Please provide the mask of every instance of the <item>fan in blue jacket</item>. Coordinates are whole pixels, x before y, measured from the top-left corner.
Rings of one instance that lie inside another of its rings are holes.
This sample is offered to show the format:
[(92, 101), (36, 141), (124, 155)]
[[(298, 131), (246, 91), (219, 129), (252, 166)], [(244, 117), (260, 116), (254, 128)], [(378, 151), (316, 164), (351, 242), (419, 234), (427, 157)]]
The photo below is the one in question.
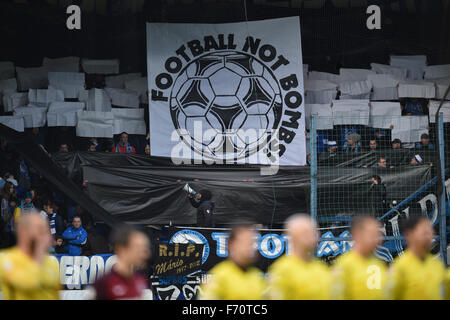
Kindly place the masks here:
[(87, 233), (84, 229), (81, 224), (81, 219), (79, 216), (75, 216), (72, 222), (72, 226), (66, 229), (62, 235), (63, 238), (66, 243), (65, 250), (70, 256), (80, 256), (82, 252), (82, 246), (86, 243), (87, 239)]

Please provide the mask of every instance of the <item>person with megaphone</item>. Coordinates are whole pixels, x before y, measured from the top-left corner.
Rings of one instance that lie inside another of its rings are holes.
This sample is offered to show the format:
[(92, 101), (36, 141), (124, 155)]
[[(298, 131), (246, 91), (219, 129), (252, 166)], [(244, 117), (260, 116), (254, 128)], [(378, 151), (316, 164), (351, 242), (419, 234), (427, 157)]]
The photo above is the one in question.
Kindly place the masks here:
[(213, 214), (215, 203), (211, 200), (212, 196), (210, 191), (206, 189), (200, 190), (198, 193), (194, 190), (186, 183), (184, 189), (188, 194), (189, 201), (190, 201), (192, 206), (197, 209), (197, 227), (214, 227), (214, 223)]

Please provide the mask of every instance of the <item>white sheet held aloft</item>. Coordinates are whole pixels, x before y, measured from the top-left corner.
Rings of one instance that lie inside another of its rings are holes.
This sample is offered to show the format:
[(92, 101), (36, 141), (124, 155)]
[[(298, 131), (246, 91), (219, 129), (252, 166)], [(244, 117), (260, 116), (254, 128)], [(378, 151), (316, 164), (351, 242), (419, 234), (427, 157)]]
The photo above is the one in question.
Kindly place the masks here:
[(51, 88), (49, 89), (30, 89), (28, 93), (28, 99), (30, 104), (36, 104), (37, 106), (48, 107), (52, 102), (59, 101), (64, 101), (65, 97), (64, 96), (64, 92), (61, 90)]
[(49, 72), (77, 72), (79, 71), (79, 67), (80, 59), (79, 57), (69, 56), (70, 57), (55, 58), (53, 59), (45, 57), (43, 60), (43, 66), (47, 68)]
[(76, 72), (48, 72), (49, 82), (49, 88), (52, 88), (62, 90), (64, 93), (65, 98), (73, 99), (78, 98), (80, 91), (84, 89), (85, 81), (85, 74)]
[[(435, 115), (439, 107), (440, 103), (440, 101), (430, 101), (429, 108), (429, 119), (430, 123), (435, 123)], [(444, 102), (440, 110), (440, 113), (443, 113), (444, 121), (445, 122), (450, 122), (450, 102)]]
[(125, 89), (137, 92), (139, 94), (141, 103), (148, 104), (148, 97), (147, 93), (148, 87), (148, 82), (147, 77), (142, 77), (140, 78), (128, 80), (125, 81)]
[(344, 68), (340, 68), (340, 76), (342, 81), (361, 81), (366, 80), (368, 75), (373, 74), (375, 74), (375, 71), (368, 69), (358, 69)]
[(129, 134), (137, 134), (144, 135), (147, 133), (146, 126), (144, 119), (144, 109), (131, 109), (113, 108), (112, 111), (114, 115), (114, 134), (119, 134), (123, 132), (127, 132)]
[(49, 127), (66, 126), (77, 126), (77, 112), (82, 111), (85, 107), (85, 102), (52, 102), (49, 107), (47, 114), (47, 122)]
[(425, 73), (424, 75), (424, 79), (436, 79), (450, 77), (450, 64), (445, 64), (447, 65), (440, 65), (426, 66), (424, 69)]
[(16, 131), (20, 132), (24, 132), (24, 127), (25, 129), (24, 122), (24, 118), (21, 116), (0, 116), (0, 123)]
[(109, 76), (105, 77), (105, 86), (109, 88), (115, 88), (124, 89), (125, 87), (125, 82), (131, 80), (141, 78), (141, 73), (127, 73), (129, 74), (125, 74), (114, 76)]
[[(435, 79), (434, 82), (436, 86), (436, 94), (435, 98), (440, 100), (443, 99), (444, 96), (447, 89), (450, 85), (450, 77), (447, 78)], [(446, 98), (445, 100), (450, 100), (450, 93), (449, 93)]]
[(17, 92), (13, 91), (7, 91), (3, 93), (3, 95), (2, 100), (5, 112), (9, 112), (13, 111), (16, 107), (26, 106), (28, 103), (28, 95), (26, 92), (22, 93)]
[(339, 85), (339, 89), (341, 93), (341, 99), (358, 99), (358, 97), (364, 97), (365, 99), (369, 98), (372, 87), (372, 85), (371, 81), (367, 80), (364, 80), (360, 81), (345, 81), (340, 83)]
[(329, 73), (325, 72), (314, 71), (310, 71), (308, 74), (308, 79), (311, 80), (327, 80), (334, 83), (338, 83), (342, 80), (341, 79), (340, 75), (336, 74)]
[(309, 80), (309, 79), (304, 82), (305, 98), (305, 103), (310, 104), (326, 104), (326, 103), (330, 104), (332, 100), (336, 98), (337, 90), (337, 84), (327, 80)]
[(368, 75), (368, 79), (372, 84), (373, 88), (370, 100), (398, 100), (398, 93), (397, 86), (400, 80), (393, 75), (387, 74), (376, 74), (374, 75)]
[(344, 125), (348, 124), (365, 125), (369, 125), (369, 100), (350, 99), (352, 100), (333, 100), (332, 106), (333, 116), (334, 125)]
[(390, 65), (397, 67), (406, 68), (408, 71), (407, 78), (415, 80), (419, 80), (423, 78), (423, 74), (427, 59), (425, 55), (398, 56), (390, 55)]
[(83, 71), (88, 74), (118, 74), (119, 72), (119, 59), (105, 60), (99, 60), (83, 59), (82, 62)]
[(14, 109), (14, 116), (21, 116), (24, 118), (24, 122), (25, 128), (32, 128), (41, 127), (45, 126), (47, 118), (46, 113), (47, 115), (47, 107), (41, 107), (31, 105), (23, 107), (18, 107)]
[(109, 138), (113, 138), (114, 120), (114, 114), (111, 112), (82, 111), (81, 111), (77, 111), (77, 117), (78, 121), (77, 123), (76, 132), (77, 136), (84, 137)]
[(394, 127), (391, 132), (392, 140), (399, 138), (402, 142), (407, 143), (419, 142), (421, 134), (428, 133), (428, 116), (404, 116), (402, 117), (398, 117), (395, 122)]
[(372, 101), (370, 104), (370, 119), (369, 124), (371, 127), (378, 128), (389, 129), (391, 125), (395, 125), (395, 122), (398, 117), (401, 117), (401, 106), (399, 102), (376, 102)]
[(86, 102), (86, 111), (111, 112), (111, 99), (106, 92), (102, 89), (94, 88), (90, 90), (81, 90), (79, 96), (79, 100)]
[(17, 77), (18, 91), (25, 91), (31, 89), (42, 89), (48, 87), (48, 72), (47, 68), (43, 67), (31, 68), (26, 68), (16, 67)]
[(409, 97), (410, 98), (425, 98), (430, 99), (435, 98), (436, 93), (436, 89), (434, 83), (421, 80), (404, 80), (399, 83), (398, 94), (399, 98)]
[(316, 124), (317, 130), (329, 130), (333, 129), (333, 115), (331, 106), (331, 102), (327, 104), (305, 104), (305, 125), (306, 129), (310, 129), (310, 123), (312, 115), (316, 115)]
[(0, 61), (0, 80), (14, 78), (15, 76), (15, 67), (13, 62), (7, 61)]
[(388, 65), (373, 63), (369, 64), (371, 65), (372, 70), (379, 74), (391, 75), (398, 79), (406, 79), (408, 70), (406, 68), (396, 67)]
[(14, 91), (14, 93), (17, 89), (17, 82), (15, 78), (10, 78), (12, 79), (8, 79), (0, 80), (0, 95), (4, 93), (5, 92), (9, 92)]
[(105, 91), (111, 99), (111, 104), (117, 106), (122, 107), (135, 108), (139, 108), (140, 100), (139, 94), (137, 92), (129, 90), (113, 88), (104, 88)]

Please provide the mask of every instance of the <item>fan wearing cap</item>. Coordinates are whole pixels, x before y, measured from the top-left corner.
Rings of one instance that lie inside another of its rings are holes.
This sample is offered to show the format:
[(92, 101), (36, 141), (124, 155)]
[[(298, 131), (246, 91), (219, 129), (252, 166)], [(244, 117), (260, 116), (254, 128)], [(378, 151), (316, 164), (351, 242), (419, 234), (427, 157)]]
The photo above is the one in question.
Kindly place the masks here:
[(411, 159), (410, 164), (413, 165), (419, 165), (423, 164), (423, 160), (422, 157), (418, 154), (417, 154)]
[(328, 141), (328, 153), (330, 157), (338, 155), (337, 154), (337, 149), (338, 149), (336, 141)]
[(401, 149), (402, 147), (402, 143), (400, 139), (397, 138), (393, 140), (391, 145), (393, 150)]
[(416, 150), (417, 149), (424, 150), (432, 150), (434, 149), (434, 145), (431, 143), (430, 142), (429, 136), (427, 133), (423, 133), (421, 136), (421, 141), (415, 145)]
[(356, 133), (353, 133), (347, 136), (347, 141), (344, 147), (345, 152), (348, 153), (355, 153), (359, 152), (360, 147), (360, 143), (361, 137), (360, 135)]

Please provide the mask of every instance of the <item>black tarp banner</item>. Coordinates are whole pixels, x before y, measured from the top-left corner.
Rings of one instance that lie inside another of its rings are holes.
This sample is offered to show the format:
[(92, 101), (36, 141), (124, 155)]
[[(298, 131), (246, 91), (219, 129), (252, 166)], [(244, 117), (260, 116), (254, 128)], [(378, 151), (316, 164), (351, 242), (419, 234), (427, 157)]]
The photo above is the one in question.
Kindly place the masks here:
[[(196, 209), (192, 207), (183, 188), (186, 182), (195, 190), (207, 189), (211, 191), (215, 205), (214, 213), (216, 224), (226, 224), (235, 219), (246, 218), (265, 225), (282, 224), (287, 217), (295, 213), (309, 213), (310, 181), (310, 167), (281, 168), (275, 176), (261, 176), (258, 168), (199, 167), (117, 166), (97, 166), (87, 165), (83, 167), (84, 178), (89, 181), (87, 188), (90, 197), (116, 218), (134, 223), (149, 224), (166, 224), (183, 225), (196, 223)], [(386, 186), (388, 202), (394, 200), (400, 202), (431, 179), (431, 167), (424, 166), (408, 166), (394, 169), (370, 168), (346, 168), (320, 167), (318, 171), (318, 218), (342, 214), (349, 216), (357, 212), (370, 211), (370, 197), (371, 175), (378, 174)]]

